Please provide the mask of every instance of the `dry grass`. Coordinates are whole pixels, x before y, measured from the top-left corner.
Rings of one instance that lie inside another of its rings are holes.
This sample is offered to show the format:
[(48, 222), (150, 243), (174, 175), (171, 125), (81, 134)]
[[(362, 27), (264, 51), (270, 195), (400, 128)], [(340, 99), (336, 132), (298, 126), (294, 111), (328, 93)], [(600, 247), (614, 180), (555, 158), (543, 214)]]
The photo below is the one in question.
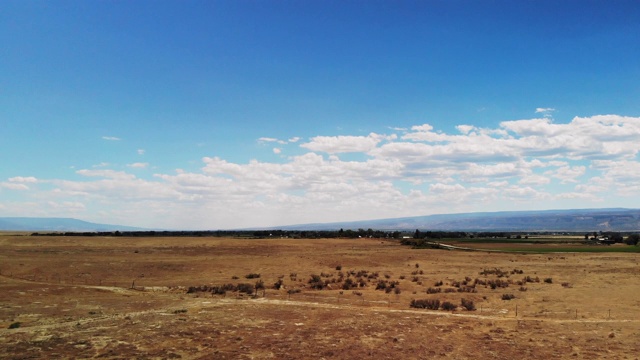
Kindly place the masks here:
[[(394, 242), (369, 239), (347, 240), (243, 240), (208, 238), (117, 238), (39, 237), (0, 235), (0, 358), (206, 358), (228, 359), (373, 358), (380, 359), (449, 357), (459, 359), (525, 357), (529, 359), (566, 358), (636, 358), (640, 350), (638, 343), (640, 271), (637, 254), (558, 254), (532, 255), (409, 249)], [(233, 291), (217, 296), (206, 292), (185, 293), (188, 287), (246, 283), (253, 285), (258, 280), (265, 282), (256, 299)], [(479, 275), (486, 269), (498, 268), (509, 274), (499, 279), (510, 283), (508, 287), (495, 289), (477, 282), (474, 293), (456, 291), (476, 282), (497, 279), (495, 274)], [(458, 305), (458, 309), (452, 312), (417, 309), (409, 307), (412, 299), (433, 299)], [(527, 292), (520, 292), (518, 283), (526, 277), (553, 278), (553, 283), (526, 283)], [(364, 282), (366, 286), (343, 291), (339, 275)], [(398, 283), (401, 293), (375, 290), (381, 280)], [(312, 290), (309, 281), (314, 273), (329, 284), (322, 290)], [(455, 291), (429, 294), (425, 291), (441, 280), (443, 288)], [(476, 310), (471, 312), (460, 305), (463, 298), (474, 303)], [(511, 301), (500, 300), (506, 292), (518, 295)], [(259, 279), (245, 279), (246, 274), (261, 274)], [(283, 285), (278, 291), (271, 286), (281, 280)], [(9, 329), (11, 324), (19, 322), (20, 328)], [(514, 269), (522, 270), (522, 274), (510, 272)]]

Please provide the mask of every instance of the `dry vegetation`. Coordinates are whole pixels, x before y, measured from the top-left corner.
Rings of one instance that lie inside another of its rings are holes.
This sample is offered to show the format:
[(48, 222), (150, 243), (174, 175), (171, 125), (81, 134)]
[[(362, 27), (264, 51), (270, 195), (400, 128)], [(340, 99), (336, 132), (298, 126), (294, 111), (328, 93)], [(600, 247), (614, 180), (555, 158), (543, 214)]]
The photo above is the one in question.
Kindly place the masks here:
[(525, 358), (636, 359), (640, 351), (639, 254), (511, 254), (408, 249), (395, 242), (371, 239), (291, 240), (247, 240), (208, 238), (109, 238), (0, 236), (0, 358), (94, 358), (272, 359), (331, 358), (411, 359), (434, 358), (470, 359), (485, 358)]

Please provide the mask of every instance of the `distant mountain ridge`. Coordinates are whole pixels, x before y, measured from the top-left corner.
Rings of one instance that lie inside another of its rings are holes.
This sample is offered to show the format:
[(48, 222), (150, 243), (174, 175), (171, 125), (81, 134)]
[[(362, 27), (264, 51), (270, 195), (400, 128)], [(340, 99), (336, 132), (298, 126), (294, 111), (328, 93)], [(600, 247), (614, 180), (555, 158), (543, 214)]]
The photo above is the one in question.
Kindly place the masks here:
[(585, 209), (563, 210), (488, 212), (447, 214), (360, 221), (313, 224), (306, 224), (278, 227), (284, 230), (328, 230), (369, 228), (377, 230), (410, 230), (459, 231), (553, 231), (577, 232), (600, 231), (640, 231), (640, 209), (609, 208), (611, 209)]
[(90, 232), (113, 231), (142, 231), (148, 229), (127, 226), (103, 224), (93, 223), (71, 218), (48, 218), (26, 217), (0, 217), (0, 230), (5, 231), (53, 231), (76, 232)]
[[(526, 211), (487, 212), (448, 214), (343, 222), (301, 224), (275, 227), (242, 229), (247, 230), (253, 229), (310, 230), (368, 229), (394, 231), (412, 231), (416, 229), (438, 231), (500, 231), (523, 232), (581, 232), (604, 231), (625, 231), (629, 232), (640, 231), (640, 209), (608, 208), (610, 209), (589, 209)], [(126, 226), (93, 223), (71, 218), (0, 217), (0, 231), (18, 231), (87, 232), (131, 231), (149, 231), (149, 229)]]

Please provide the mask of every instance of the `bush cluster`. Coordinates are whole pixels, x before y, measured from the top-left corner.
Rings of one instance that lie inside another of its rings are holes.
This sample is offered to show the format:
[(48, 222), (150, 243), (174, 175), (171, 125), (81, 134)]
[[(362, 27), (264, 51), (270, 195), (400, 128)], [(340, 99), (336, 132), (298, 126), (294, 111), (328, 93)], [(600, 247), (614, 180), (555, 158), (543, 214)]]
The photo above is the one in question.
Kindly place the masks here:
[(410, 304), (410, 307), (415, 308), (419, 308), (433, 310), (438, 310), (440, 307), (440, 300), (436, 299), (413, 299)]
[(463, 298), (461, 300), (461, 306), (467, 310), (470, 311), (475, 311), (476, 309), (474, 302), (472, 300), (468, 300)]
[(511, 294), (503, 294), (501, 297), (502, 300), (510, 300), (515, 298), (515, 295)]

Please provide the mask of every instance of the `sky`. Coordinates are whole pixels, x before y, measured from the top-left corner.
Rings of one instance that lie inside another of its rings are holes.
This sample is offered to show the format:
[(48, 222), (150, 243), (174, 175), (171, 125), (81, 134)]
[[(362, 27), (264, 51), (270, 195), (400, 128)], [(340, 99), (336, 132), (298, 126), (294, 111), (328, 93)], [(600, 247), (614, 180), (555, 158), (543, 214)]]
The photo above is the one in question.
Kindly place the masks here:
[(627, 207), (640, 208), (640, 1), (490, 1), (400, 1), (269, 1), (265, 0), (193, 1), (189, 0), (79, 1), (7, 0), (0, 2), (0, 217), (71, 217), (93, 222), (163, 229), (233, 229), (469, 212)]

